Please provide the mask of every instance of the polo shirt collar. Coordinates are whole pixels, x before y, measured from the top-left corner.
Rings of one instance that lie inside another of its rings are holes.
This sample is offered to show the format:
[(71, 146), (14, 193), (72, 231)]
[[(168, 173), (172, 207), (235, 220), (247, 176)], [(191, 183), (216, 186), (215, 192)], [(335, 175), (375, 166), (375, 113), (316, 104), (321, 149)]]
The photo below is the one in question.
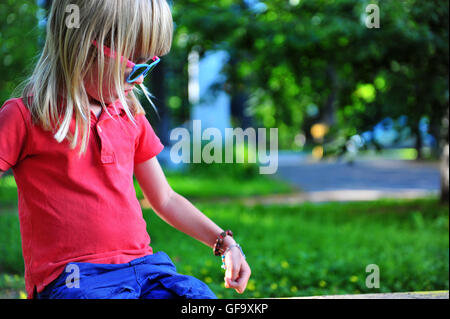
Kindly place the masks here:
[[(107, 104), (106, 105), (107, 111), (112, 115), (117, 115), (121, 116), (125, 114), (126, 114), (125, 110), (120, 100), (115, 100), (117, 101)], [(93, 110), (90, 110), (90, 113), (94, 115)], [(102, 115), (104, 112), (105, 111), (102, 111)]]
[(108, 112), (113, 115), (122, 115), (126, 113), (124, 108), (120, 100), (117, 100), (114, 102), (106, 105)]

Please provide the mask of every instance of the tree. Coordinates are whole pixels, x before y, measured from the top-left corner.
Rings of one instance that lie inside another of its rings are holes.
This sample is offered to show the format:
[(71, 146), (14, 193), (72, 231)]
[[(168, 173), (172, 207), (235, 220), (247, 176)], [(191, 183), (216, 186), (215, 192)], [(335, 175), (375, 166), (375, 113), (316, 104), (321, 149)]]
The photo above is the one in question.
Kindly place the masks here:
[[(250, 97), (249, 110), (264, 126), (276, 126), (285, 131), (289, 141), (308, 120), (308, 110), (316, 106), (320, 113), (314, 112), (315, 120), (324, 119), (349, 135), (368, 128), (385, 117), (407, 114), (420, 144), (420, 135), (417, 131), (420, 119), (424, 116), (429, 116), (431, 122), (438, 123), (442, 117), (448, 77), (448, 46), (445, 42), (448, 38), (448, 5), (437, 1), (426, 2), (416, 1), (386, 1), (380, 4), (382, 13), (382, 25), (380, 29), (367, 29), (362, 18), (368, 3), (350, 0), (336, 2), (307, 0), (299, 2), (275, 0), (248, 5), (249, 1), (220, 1), (212, 3), (180, 0), (174, 5), (174, 19), (179, 26), (175, 37), (186, 39), (183, 47), (189, 51), (193, 46), (200, 48), (200, 52), (216, 48), (226, 49), (232, 57), (232, 61), (224, 70), (229, 79), (228, 87), (244, 87)], [(291, 147), (290, 143), (285, 143), (285, 147)], [(179, 49), (175, 42), (175, 50)]]
[(15, 90), (19, 82), (23, 81), (31, 71), (39, 50), (38, 43), (38, 38), (41, 31), (38, 26), (38, 13), (42, 15), (34, 1), (18, 0), (9, 0), (0, 2), (0, 74), (2, 75), (0, 79), (0, 99), (2, 104), (8, 99), (15, 96)]
[[(244, 88), (248, 98), (246, 112), (252, 114), (257, 124), (269, 127), (279, 127), (280, 147), (291, 148), (295, 137), (300, 131), (308, 132), (311, 125), (319, 121), (325, 122), (332, 126), (328, 137), (329, 141), (342, 138), (343, 143), (352, 136), (370, 129), (386, 117), (397, 118), (403, 115), (407, 116), (409, 126), (416, 137), (416, 147), (420, 159), (422, 155), (422, 136), (419, 126), (422, 119), (427, 117), (436, 140), (448, 105), (448, 18), (449, 6), (448, 1), (388, 0), (379, 3), (381, 14), (381, 24), (379, 29), (368, 29), (364, 22), (368, 1), (344, 0), (332, 2), (323, 0), (283, 1), (285, 0), (257, 1), (226, 0), (210, 2), (179, 0), (175, 2), (174, 18), (178, 26), (175, 38), (183, 40), (183, 49), (188, 51), (195, 46), (202, 51), (217, 48), (226, 49), (233, 58), (223, 71), (228, 76), (230, 88)], [(175, 52), (179, 49), (175, 41)], [(240, 91), (232, 89), (233, 93)]]

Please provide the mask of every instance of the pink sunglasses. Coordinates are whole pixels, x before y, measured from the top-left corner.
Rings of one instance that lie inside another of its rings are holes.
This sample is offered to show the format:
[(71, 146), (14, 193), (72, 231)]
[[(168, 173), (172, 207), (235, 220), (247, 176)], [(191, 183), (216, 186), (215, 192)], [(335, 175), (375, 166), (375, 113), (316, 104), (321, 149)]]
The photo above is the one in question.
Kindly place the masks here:
[[(128, 83), (132, 83), (136, 81), (140, 76), (144, 76), (144, 79), (149, 73), (149, 72), (153, 70), (160, 61), (160, 57), (154, 56), (152, 59), (153, 62), (150, 64), (136, 64), (131, 61), (127, 59), (127, 67), (133, 69), (129, 75), (126, 80)], [(103, 47), (105, 55), (111, 58), (115, 58), (116, 54), (113, 50), (104, 45)], [(98, 48), (98, 44), (96, 40), (93, 40), (92, 44)], [(125, 57), (121, 56), (121, 61), (122, 63)]]

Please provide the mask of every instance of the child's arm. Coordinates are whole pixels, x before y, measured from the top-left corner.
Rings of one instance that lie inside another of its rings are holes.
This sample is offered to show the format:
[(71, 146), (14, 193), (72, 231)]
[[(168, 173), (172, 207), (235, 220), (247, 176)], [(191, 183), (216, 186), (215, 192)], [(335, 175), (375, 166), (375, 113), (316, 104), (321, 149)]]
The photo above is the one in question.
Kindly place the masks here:
[[(147, 161), (136, 165), (134, 173), (145, 196), (157, 214), (165, 221), (172, 226), (212, 248), (218, 236), (223, 230), (201, 212), (185, 198), (172, 190), (168, 183), (156, 157)], [(225, 286), (228, 288), (235, 288), (237, 292), (241, 293), (245, 290), (251, 271), (245, 259), (237, 247), (232, 247), (226, 257), (226, 261), (227, 270), (225, 278)], [(226, 235), (224, 242), (225, 248), (235, 244), (234, 239)]]

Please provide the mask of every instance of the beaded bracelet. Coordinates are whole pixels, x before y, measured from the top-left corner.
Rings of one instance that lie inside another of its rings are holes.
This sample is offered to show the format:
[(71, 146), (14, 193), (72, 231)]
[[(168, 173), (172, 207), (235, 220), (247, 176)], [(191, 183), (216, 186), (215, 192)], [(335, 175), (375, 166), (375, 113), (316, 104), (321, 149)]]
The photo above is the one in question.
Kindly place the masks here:
[(222, 247), (224, 239), (227, 235), (231, 237), (233, 237), (233, 232), (232, 234), (231, 230), (227, 230), (219, 234), (213, 247), (213, 252), (215, 256), (218, 256), (223, 255), (225, 250)]

